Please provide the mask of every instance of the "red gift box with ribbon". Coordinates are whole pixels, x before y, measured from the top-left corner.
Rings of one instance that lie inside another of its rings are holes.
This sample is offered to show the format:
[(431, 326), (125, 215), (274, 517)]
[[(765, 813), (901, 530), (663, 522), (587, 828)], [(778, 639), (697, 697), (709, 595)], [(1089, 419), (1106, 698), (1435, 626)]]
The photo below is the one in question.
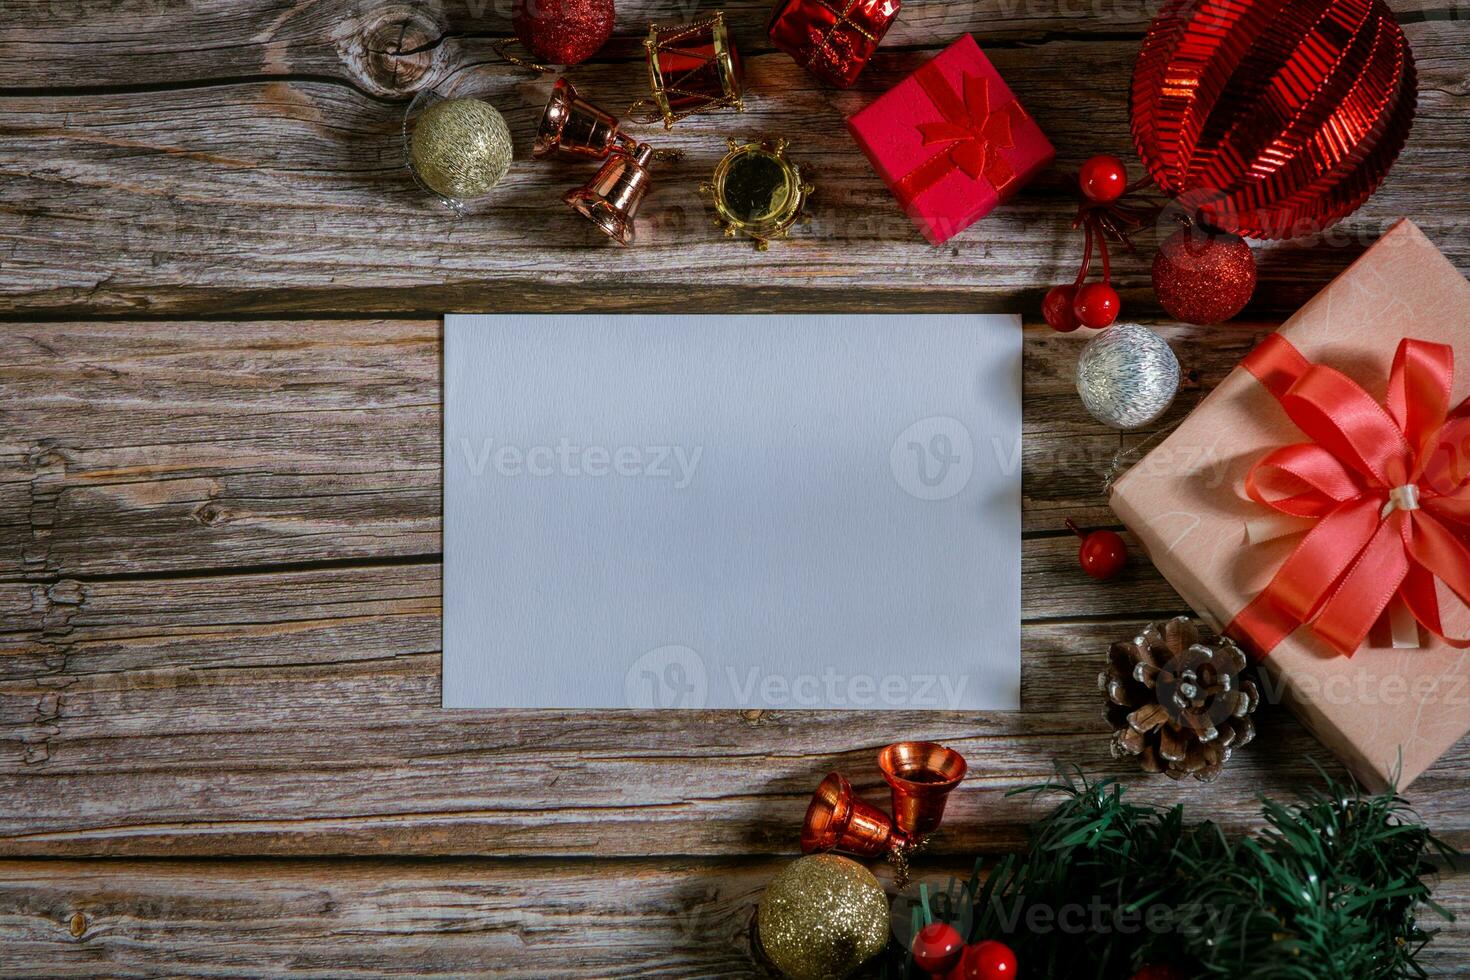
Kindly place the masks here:
[(1407, 785), (1470, 731), (1470, 355), (1470, 326), (1470, 285), (1410, 221), (1397, 224), (1345, 273), (1259, 346), (1170, 436), (1115, 484), (1111, 504), (1169, 582), (1204, 619), (1233, 636), (1260, 661), (1266, 695), (1278, 695), (1371, 789)]
[(991, 211), (1051, 163), (1055, 155), (1053, 147), (970, 35), (963, 35), (949, 47), (847, 121), (849, 131), (900, 204), (932, 244), (943, 243)]
[(899, 12), (900, 0), (778, 0), (767, 25), (768, 35), (775, 46), (789, 55), (818, 79), (838, 87), (849, 87), (854, 83)]

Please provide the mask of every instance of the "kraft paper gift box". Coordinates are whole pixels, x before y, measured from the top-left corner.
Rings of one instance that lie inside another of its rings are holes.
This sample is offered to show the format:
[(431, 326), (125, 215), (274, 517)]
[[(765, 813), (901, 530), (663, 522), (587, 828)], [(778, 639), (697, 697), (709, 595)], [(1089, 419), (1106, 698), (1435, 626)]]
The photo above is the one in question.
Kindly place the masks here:
[[(1256, 600), (1316, 522), (1312, 515), (1285, 516), (1246, 494), (1246, 476), (1267, 454), (1291, 445), (1311, 442), (1253, 370), (1261, 371), (1263, 353), (1280, 354), (1284, 346), (1269, 337), (1158, 446), (1115, 484), (1110, 504), (1121, 520), (1134, 532), (1161, 573), (1204, 620), (1239, 637)], [(1266, 695), (1276, 694), (1367, 788), (1406, 787), (1470, 730), (1470, 654), (1418, 625), (1401, 599), (1394, 598), (1381, 615), (1361, 603), (1359, 621), (1376, 621), (1366, 640), (1347, 657), (1328, 640), (1335, 630), (1321, 622), (1276, 631), (1284, 637), (1261, 660)], [(1447, 403), (1451, 411), (1470, 395), (1470, 285), (1414, 224), (1402, 221), (1277, 331), (1309, 363), (1334, 367), (1383, 406), (1401, 339), (1410, 338), (1451, 347), (1458, 357)], [(1463, 639), (1470, 634), (1470, 611), (1444, 584), (1429, 580), (1443, 618), (1441, 636)], [(1462, 477), (1470, 459), (1465, 429), (1446, 428), (1439, 450), (1454, 449), (1456, 473)], [(1373, 506), (1368, 533), (1389, 520), (1410, 521), (1407, 511), (1385, 515)], [(1351, 602), (1323, 607), (1351, 618)], [(1463, 525), (1443, 524), (1465, 542)], [(1296, 568), (1336, 567), (1309, 563)]]
[(939, 245), (989, 213), (1053, 161), (1054, 148), (970, 35), (966, 34), (868, 106), (848, 119), (849, 131), (895, 197), (930, 242)]

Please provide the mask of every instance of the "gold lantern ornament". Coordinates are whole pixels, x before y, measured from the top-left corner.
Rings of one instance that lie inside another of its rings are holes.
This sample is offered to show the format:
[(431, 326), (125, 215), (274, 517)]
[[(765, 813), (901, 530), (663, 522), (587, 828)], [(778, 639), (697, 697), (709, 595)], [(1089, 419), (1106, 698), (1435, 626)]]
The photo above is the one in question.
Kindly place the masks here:
[(645, 45), (651, 96), (634, 103), (627, 114), (634, 122), (647, 123), (661, 120), (667, 130), (685, 116), (725, 107), (743, 111), (743, 65), (729, 36), (722, 10), (687, 25), (664, 26), (650, 25)]
[(718, 163), (710, 181), (701, 184), (700, 191), (710, 197), (716, 214), (715, 222), (723, 228), (727, 237), (744, 235), (754, 240), (758, 250), (766, 250), (771, 239), (787, 237), (793, 225), (808, 218), (803, 210), (815, 188), (803, 179), (799, 166), (786, 158), (787, 140), (781, 140), (743, 143), (732, 138), (728, 140), (729, 151)]

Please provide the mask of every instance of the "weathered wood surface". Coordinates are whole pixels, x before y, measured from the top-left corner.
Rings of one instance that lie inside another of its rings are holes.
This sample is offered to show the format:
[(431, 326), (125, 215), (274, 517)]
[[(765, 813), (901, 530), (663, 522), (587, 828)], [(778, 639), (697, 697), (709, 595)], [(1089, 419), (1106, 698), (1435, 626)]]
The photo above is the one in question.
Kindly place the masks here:
[[(1083, 453), (1101, 470), (1120, 441), (1084, 419), (1069, 382), (1078, 343), (1035, 327), (1026, 334), (1028, 535), (1024, 547), (1025, 652), (1022, 714), (664, 713), (439, 712), (438, 324), (334, 321), (237, 325), (222, 344), (217, 323), (34, 325), (8, 334), (0, 353), (6, 387), (5, 514), (19, 533), (3, 567), (4, 656), (0, 663), (0, 854), (455, 854), (619, 856), (783, 852), (815, 779), (837, 765), (873, 777), (870, 756), (882, 743), (917, 731), (958, 744), (974, 765), (942, 848), (953, 854), (1013, 848), (1036, 806), (1002, 799), (1003, 791), (1043, 779), (1056, 758), (1108, 772), (1128, 771), (1108, 759), (1093, 681), (1106, 642), (1144, 617), (1179, 610), (1179, 599), (1143, 559), (1115, 583), (1096, 585), (1075, 567), (1075, 540), (1058, 526), (1063, 513), (1104, 519), (1098, 473), (1084, 474)], [(1160, 798), (1194, 799), (1229, 826), (1250, 825), (1257, 791), (1284, 792), (1311, 775), (1309, 758), (1327, 755), (1279, 711), (1263, 719), (1264, 739), (1215, 787), (1149, 784)], [(1183, 412), (1265, 328), (1169, 329), (1197, 386), (1174, 411)], [(1470, 818), (1463, 807), (1470, 746), (1461, 746), (1415, 785), (1415, 801), (1451, 840), (1470, 843)]]
[[(439, 323), (430, 321), (312, 323), (182, 324), (80, 323), (13, 326), (0, 333), (0, 369), (6, 395), (0, 411), (0, 539), (0, 578), (45, 581), (77, 576), (162, 574), (365, 559), (430, 559), (439, 552)], [(1101, 491), (1104, 472), (1125, 440), (1091, 421), (1079, 403), (1073, 381), (1078, 340), (1042, 329), (1030, 330), (1026, 341), (1025, 526), (1028, 533), (1061, 533), (1063, 518), (1111, 522)], [(1269, 328), (1249, 325), (1224, 329), (1162, 328), (1180, 354), (1189, 381), (1164, 424), (1188, 411)], [(1049, 616), (1173, 607), (1172, 593), (1153, 591), (1146, 606), (1093, 607), (1107, 596), (1071, 577), (1050, 574), (1069, 562), (1063, 542), (1032, 543)]]
[[(939, 853), (966, 854), (1013, 849), (1042, 806), (1003, 793), (1045, 779), (1055, 758), (1104, 774), (1130, 771), (1109, 759), (1093, 681), (1105, 643), (1127, 625), (1107, 622), (1029, 623), (1024, 634), (1023, 712), (1012, 714), (809, 712), (442, 712), (439, 708), (438, 567), (419, 565), (246, 576), (66, 583), (51, 588), (67, 605), (63, 622), (12, 638), (0, 709), (0, 855), (449, 854), (610, 856), (787, 852), (812, 787), (831, 768), (850, 771), (858, 785), (882, 797), (872, 757), (888, 741), (919, 733), (956, 745), (970, 760), (973, 774), (956, 795)], [(1284, 794), (1313, 777), (1310, 758), (1330, 766), (1330, 757), (1282, 711), (1261, 717), (1262, 742), (1239, 754), (1222, 781), (1209, 787), (1153, 780), (1138, 789), (1160, 800), (1185, 799), (1232, 828), (1255, 823), (1258, 792)], [(1470, 746), (1461, 744), (1416, 784), (1411, 797), (1427, 819), (1458, 844), (1470, 843), (1464, 790)]]
[[(750, 111), (697, 117), (648, 138), (689, 152), (686, 162), (662, 167), (657, 191), (643, 209), (638, 247), (619, 251), (559, 203), (559, 194), (589, 177), (588, 167), (525, 159), (547, 82), (500, 60), (492, 48), (505, 25), (503, 12), (473, 13), (474, 7), (337, 7), (301, 2), (155, 9), (150, 15), (35, 0), (1, 11), (0, 207), (14, 217), (0, 228), (0, 315), (439, 312), (449, 307), (637, 308), (681, 303), (690, 295), (733, 308), (1003, 309), (1037, 302), (1043, 289), (1072, 275), (1080, 245), (1065, 232), (1076, 198), (1066, 172), (1096, 151), (1127, 153), (1126, 87), (1139, 31), (1152, 5), (1128, 4), (1078, 18), (1067, 5), (983, 3), (916, 4), (855, 89), (839, 92), (816, 87), (788, 57), (762, 44), (758, 9), (730, 10), (746, 56)], [(843, 120), (964, 29), (977, 32), (1001, 71), (1059, 148), (1059, 165), (1007, 207), (941, 249), (924, 245), (846, 133)], [(1461, 219), (1463, 147), (1470, 143), (1461, 10), (1450, 4), (1416, 10), (1407, 28), (1421, 65), (1422, 94), (1415, 136), (1381, 194), (1322, 242), (1279, 245), (1264, 255), (1257, 310), (1293, 309), (1401, 214), (1418, 218), (1454, 261), (1470, 264), (1470, 231)], [(508, 116), (522, 157), (490, 203), (458, 221), (419, 192), (402, 166), (401, 117), (408, 93), (423, 86), (487, 93)], [(721, 238), (695, 188), (720, 156), (725, 135), (790, 135), (794, 157), (812, 167), (818, 188), (813, 225), (790, 242), (762, 254)], [(616, 108), (638, 96), (645, 79), (626, 38), (606, 58), (578, 68), (575, 77), (588, 94)], [(1142, 261), (1119, 264), (1119, 286), (1140, 309), (1151, 302)], [(647, 16), (676, 20), (682, 10), (652, 4), (622, 12), (627, 35)]]
[[(766, 2), (725, 6), (747, 64), (751, 109), (639, 132), (690, 156), (663, 170), (632, 250), (608, 248), (556, 200), (589, 169), (526, 159), (546, 82), (504, 65), (493, 46), (508, 33), (508, 2), (63, 3), (15, 0), (0, 7), (0, 347), (0, 976), (231, 975), (749, 976), (743, 931), (752, 901), (788, 852), (806, 793), (827, 768), (851, 770), (865, 795), (882, 798), (870, 759), (884, 741), (924, 735), (959, 745), (975, 772), (953, 802), (935, 870), (1014, 847), (1044, 803), (1003, 799), (1004, 790), (1045, 778), (1054, 757), (1113, 774), (1091, 684), (1104, 643), (1141, 619), (1180, 611), (1179, 599), (1142, 559), (1106, 587), (1080, 577), (1061, 519), (1112, 523), (1099, 486), (1121, 439), (1085, 417), (1071, 387), (1078, 338), (1027, 329), (1023, 711), (1017, 714), (443, 712), (439, 711), (440, 313), (443, 309), (617, 309), (1030, 310), (1076, 261), (1067, 170), (1094, 152), (1127, 152), (1125, 89), (1138, 38), (1158, 3), (911, 2), (856, 90), (821, 90), (762, 37)], [(1059, 166), (1006, 208), (943, 249), (924, 246), (846, 135), (841, 120), (961, 31), (973, 31), (1059, 148)], [(1257, 313), (1288, 311), (1340, 271), (1395, 217), (1413, 216), (1462, 269), (1470, 264), (1463, 153), (1470, 140), (1465, 0), (1395, 0), (1422, 69), (1421, 114), (1408, 150), (1379, 195), (1328, 239), (1263, 247)], [(484, 92), (504, 110), (518, 138), (517, 167), (493, 201), (455, 222), (421, 195), (402, 171), (399, 121), (410, 94), (422, 88)], [(788, 135), (820, 187), (811, 230), (763, 255), (719, 239), (693, 187), (721, 154), (725, 135)], [(1181, 801), (1237, 830), (1254, 826), (1257, 793), (1289, 794), (1327, 754), (1280, 709), (1265, 709), (1261, 738), (1210, 788), (1129, 776), (1139, 796)], [(616, 109), (641, 93), (640, 24), (681, 19), (711, 5), (625, 0), (613, 44), (573, 76), (588, 95)], [(1270, 326), (1164, 328), (1190, 378), (1167, 422), (1187, 411)], [(1411, 789), (1420, 812), (1453, 843), (1470, 846), (1470, 744), (1462, 742)], [(1432, 950), (1435, 975), (1464, 975), (1470, 943), (1462, 920)], [(1144, 262), (1122, 259), (1119, 282), (1135, 314), (1150, 304)], [(1470, 875), (1446, 874), (1438, 896), (1464, 916)], [(318, 317), (301, 322), (244, 320), (271, 314)]]
[[(269, 975), (291, 977), (427, 976), (602, 980), (609, 977), (750, 978), (747, 930), (752, 907), (782, 861), (758, 858), (736, 861), (678, 860), (599, 863), (552, 861), (320, 862), (0, 862), (0, 933), (8, 938), (0, 973), (35, 976)], [(1470, 925), (1442, 923), (1427, 966), (1433, 976), (1460, 977), (1470, 957)], [(1448, 875), (1435, 893), (1451, 907), (1470, 908), (1470, 875)], [(897, 909), (923, 880), (939, 888), (967, 866), (923, 865)]]
[[(386, 95), (428, 84), (467, 57), (462, 45), (511, 35), (510, 3), (505, 0), (430, 0), (426, 2), (360, 2), (328, 5), (289, 0), (236, 0), (228, 5), (187, 4), (165, 0), (119, 4), (100, 2), (52, 3), (47, 0), (10, 0), (5, 9), (6, 32), (0, 69), (0, 88), (36, 92), (53, 85), (75, 88), (167, 86), (253, 76), (333, 78)], [(1159, 0), (1106, 3), (1031, 2), (992, 0), (963, 5), (929, 0), (911, 0), (884, 39), (884, 51), (928, 47), (968, 30), (989, 47), (1041, 45), (1057, 40), (1093, 41), (1140, 37), (1162, 4)], [(615, 35), (596, 62), (641, 58), (638, 46), (647, 22), (679, 23), (712, 9), (724, 9), (736, 46), (748, 54), (773, 50), (763, 28), (771, 6), (766, 0), (736, 0), (717, 5), (695, 0), (621, 0)], [(1452, 32), (1470, 17), (1464, 0), (1392, 0), (1391, 5), (1404, 25), (1428, 23)], [(12, 55), (35, 52), (44, 44), (45, 64)]]

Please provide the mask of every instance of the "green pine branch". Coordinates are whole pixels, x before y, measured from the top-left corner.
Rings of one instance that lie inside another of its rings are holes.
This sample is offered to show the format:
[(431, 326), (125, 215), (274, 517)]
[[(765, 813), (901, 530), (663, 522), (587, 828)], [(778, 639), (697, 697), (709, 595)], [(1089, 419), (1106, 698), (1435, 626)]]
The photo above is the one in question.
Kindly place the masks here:
[[(968, 881), (954, 883), (935, 905), (936, 916), (952, 922), (970, 942), (1000, 938), (1016, 951), (1026, 980), (1127, 980), (1142, 964), (1172, 963), (1190, 977), (1238, 980), (1392, 980), (1426, 976), (1416, 959), (1433, 935), (1417, 921), (1421, 913), (1452, 919), (1430, 896), (1435, 859), (1452, 860), (1455, 853), (1431, 834), (1397, 793), (1368, 795), (1323, 775), (1325, 786), (1288, 805), (1263, 797), (1264, 831), (1233, 843), (1210, 821), (1186, 825), (1183, 805), (1166, 808), (1130, 802), (1116, 780), (1089, 781), (1079, 772), (1060, 771), (1049, 783), (1012, 792), (1061, 795), (1061, 804), (1033, 827), (1026, 853), (1004, 858), (984, 876), (979, 865)], [(918, 980), (905, 950), (893, 948), (884, 976)]]

